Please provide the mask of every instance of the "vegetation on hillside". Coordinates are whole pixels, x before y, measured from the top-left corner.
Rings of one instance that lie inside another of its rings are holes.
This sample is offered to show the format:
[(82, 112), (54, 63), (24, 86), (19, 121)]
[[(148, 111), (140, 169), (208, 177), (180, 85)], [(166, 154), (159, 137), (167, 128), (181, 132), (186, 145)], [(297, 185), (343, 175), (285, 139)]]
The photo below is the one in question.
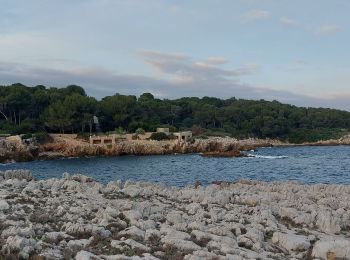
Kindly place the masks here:
[(28, 87), (21, 84), (14, 84), (10, 86), (0, 86), (0, 132), (13, 134), (20, 133), (51, 132), (86, 133), (95, 131), (92, 118), (94, 114), (98, 117), (102, 131), (121, 131), (134, 132), (138, 129), (143, 129), (147, 131), (154, 131), (156, 127), (167, 126), (174, 130), (191, 129), (197, 134), (228, 135), (240, 138), (246, 137), (273, 138), (285, 139), (294, 142), (316, 141), (322, 139), (336, 138), (348, 132), (350, 128), (350, 112), (323, 108), (306, 108), (262, 100), (257, 101), (231, 98), (225, 100), (211, 97), (198, 98), (194, 97), (186, 97), (174, 100), (156, 99), (151, 93), (146, 93), (137, 98), (136, 96), (116, 94), (112, 96), (108, 96), (100, 100), (87, 96), (83, 88), (73, 85), (63, 88), (48, 88), (44, 86)]

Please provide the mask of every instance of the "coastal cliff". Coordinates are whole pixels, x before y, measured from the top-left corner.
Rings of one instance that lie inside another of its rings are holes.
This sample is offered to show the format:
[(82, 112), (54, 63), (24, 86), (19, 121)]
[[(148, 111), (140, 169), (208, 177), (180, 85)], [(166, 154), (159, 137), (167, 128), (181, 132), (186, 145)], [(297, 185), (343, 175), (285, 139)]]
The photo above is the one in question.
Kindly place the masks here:
[(64, 178), (34, 181), (29, 171), (20, 170), (0, 172), (0, 258), (9, 259), (93, 259), (97, 260), (128, 259), (184, 259), (188, 260), (205, 259), (350, 259), (349, 225), (350, 221), (350, 185), (303, 185), (293, 182), (268, 183), (253, 181), (238, 181), (233, 183), (219, 182), (205, 187), (201, 186), (177, 188), (156, 184), (128, 181), (124, 183), (116, 181), (103, 185), (86, 176), (64, 174)]

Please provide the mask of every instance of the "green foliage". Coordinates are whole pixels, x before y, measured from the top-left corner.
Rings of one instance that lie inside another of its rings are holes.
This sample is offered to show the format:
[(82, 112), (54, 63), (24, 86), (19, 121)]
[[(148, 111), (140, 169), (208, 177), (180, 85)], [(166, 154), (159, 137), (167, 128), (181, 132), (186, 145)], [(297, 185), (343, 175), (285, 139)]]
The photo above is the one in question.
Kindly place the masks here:
[(301, 128), (303, 129), (295, 129), (291, 130), (288, 136), (289, 141), (292, 143), (314, 142), (316, 142), (322, 140), (338, 139), (345, 134), (346, 134), (343, 130), (339, 129), (330, 129), (326, 128), (318, 129), (307, 129)]
[(51, 138), (47, 132), (37, 132), (33, 134), (36, 139), (37, 142), (40, 143), (45, 143), (45, 142), (50, 140)]
[(135, 134), (140, 135), (144, 135), (146, 133), (144, 129), (142, 128), (138, 128), (135, 132)]
[(150, 137), (151, 140), (161, 141), (162, 140), (168, 140), (169, 138), (165, 133), (161, 132), (154, 132), (156, 133), (152, 133), (152, 135)]
[(21, 139), (23, 140), (32, 138), (33, 135), (30, 133), (29, 134), (25, 134), (21, 135)]
[(177, 135), (176, 137), (173, 133), (171, 133), (167, 136), (169, 140), (173, 140), (177, 139)]
[(208, 136), (204, 135), (198, 135), (200, 136), (195, 136), (195, 139), (208, 139)]
[(121, 134), (125, 134), (125, 130), (121, 127), (119, 127), (115, 129), (115, 133), (118, 134), (123, 135)]
[(89, 141), (90, 137), (90, 133), (86, 132), (82, 133), (84, 132), (79, 132), (77, 135), (77, 137), (84, 140)]
[(83, 88), (73, 85), (63, 88), (50, 88), (40, 85), (31, 88), (18, 83), (8, 86), (0, 86), (0, 133), (7, 134), (18, 134), (40, 132), (85, 133), (96, 132), (92, 123), (93, 115), (98, 116), (100, 125), (104, 132), (113, 131), (117, 133), (134, 132), (141, 128), (145, 131), (155, 131), (157, 127), (169, 127), (171, 131), (192, 129), (194, 135), (232, 136), (238, 138), (256, 137), (261, 138), (277, 138), (294, 142), (302, 142), (336, 138), (350, 131), (350, 112), (323, 108), (306, 108), (283, 104), (276, 101), (271, 102), (263, 100), (256, 101), (232, 98), (226, 100), (209, 97), (187, 97), (174, 100), (159, 100), (149, 93), (144, 93), (138, 99), (136, 96), (116, 94), (112, 96), (108, 96), (99, 101), (92, 97), (88, 97)]

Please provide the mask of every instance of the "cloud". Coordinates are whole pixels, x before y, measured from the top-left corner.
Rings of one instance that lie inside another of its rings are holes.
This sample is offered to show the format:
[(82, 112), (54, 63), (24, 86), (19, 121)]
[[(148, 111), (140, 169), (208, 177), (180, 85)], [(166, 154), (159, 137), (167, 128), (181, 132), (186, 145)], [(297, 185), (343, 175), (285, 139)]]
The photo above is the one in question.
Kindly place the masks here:
[(170, 77), (171, 80), (180, 82), (185, 81), (195, 81), (199, 82), (208, 81), (214, 82), (215, 81), (234, 81), (237, 77), (253, 73), (258, 69), (258, 65), (249, 65), (244, 67), (233, 69), (227, 69), (219, 67), (220, 64), (227, 63), (227, 59), (216, 57), (209, 57), (203, 62), (194, 60), (190, 57), (183, 54), (175, 53), (174, 54), (155, 51), (142, 51), (140, 54), (146, 64), (151, 65), (162, 76)]
[(251, 10), (242, 15), (241, 20), (243, 23), (247, 23), (252, 22), (258, 20), (266, 19), (266, 18), (270, 17), (270, 12), (269, 12), (265, 10)]
[(290, 28), (299, 26), (299, 23), (296, 21), (287, 17), (281, 17), (280, 19), (280, 23), (285, 27), (286, 27)]
[(304, 60), (300, 59), (296, 59), (291, 62), (295, 65), (305, 65), (308, 63)]
[(216, 65), (228, 63), (228, 60), (226, 58), (222, 57), (216, 57), (212, 56), (214, 57), (209, 57), (206, 59), (205, 59), (204, 63), (212, 65)]
[(331, 35), (339, 32), (342, 29), (339, 26), (335, 25), (325, 25), (323, 26), (322, 26), (316, 29), (315, 34), (318, 35), (322, 36)]

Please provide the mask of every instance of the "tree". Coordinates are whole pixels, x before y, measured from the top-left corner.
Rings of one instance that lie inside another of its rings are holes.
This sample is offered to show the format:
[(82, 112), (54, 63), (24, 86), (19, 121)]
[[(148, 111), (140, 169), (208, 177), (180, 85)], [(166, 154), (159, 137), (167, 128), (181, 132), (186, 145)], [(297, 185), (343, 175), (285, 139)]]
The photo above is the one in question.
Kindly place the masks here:
[(71, 111), (71, 119), (72, 127), (75, 129), (79, 127), (81, 127), (81, 131), (83, 134), (86, 126), (86, 125), (90, 123), (93, 118), (94, 114), (96, 113), (97, 101), (93, 98), (74, 93), (74, 94), (71, 95), (66, 97), (63, 103), (67, 110)]
[(45, 126), (53, 130), (57, 130), (57, 129), (62, 133), (64, 133), (67, 128), (71, 126), (72, 122), (72, 111), (64, 105), (61, 101), (57, 101), (57, 102), (53, 104), (46, 108), (42, 115), (42, 119), (44, 122)]
[(138, 97), (118, 94), (106, 97), (99, 101), (94, 98), (87, 96), (85, 91), (81, 86), (73, 85), (62, 88), (46, 87), (42, 85), (30, 87), (17, 83), (9, 86), (0, 86), (0, 131), (7, 133), (19, 133), (43, 131), (54, 132), (61, 131), (82, 132), (86, 131), (87, 125), (91, 126), (91, 120), (94, 115), (98, 117), (103, 131), (112, 131), (119, 127), (128, 132), (133, 132), (139, 128), (149, 131), (154, 131), (157, 127), (166, 126), (174, 129), (189, 130), (193, 125), (197, 125), (207, 134), (229, 135), (239, 138), (249, 137), (270, 138), (279, 138), (284, 140), (307, 141), (335, 138), (350, 132), (350, 112), (333, 109), (298, 107), (274, 101), (237, 99), (235, 98), (223, 99), (208, 97), (201, 98), (195, 97), (186, 97), (173, 100), (156, 98), (150, 93), (145, 93)]

